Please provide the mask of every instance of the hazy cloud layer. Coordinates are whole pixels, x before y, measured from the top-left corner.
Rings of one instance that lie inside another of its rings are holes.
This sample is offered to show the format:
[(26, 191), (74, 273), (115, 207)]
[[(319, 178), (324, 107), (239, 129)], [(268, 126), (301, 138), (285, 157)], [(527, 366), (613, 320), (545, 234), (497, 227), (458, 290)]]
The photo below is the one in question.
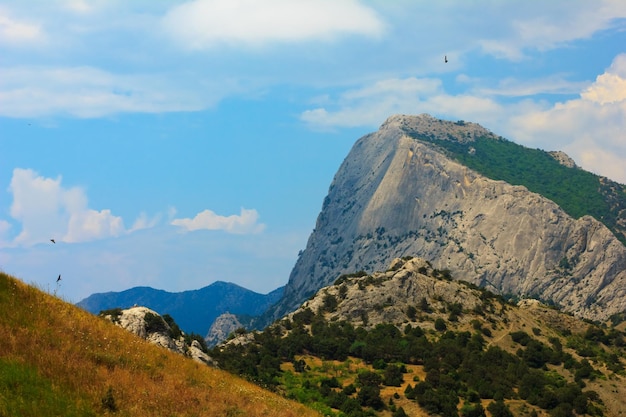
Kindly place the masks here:
[(44, 39), (43, 31), (39, 25), (27, 21), (15, 19), (7, 12), (0, 8), (0, 45), (4, 45), (10, 47), (19, 47), (42, 42)]
[(201, 98), (192, 85), (186, 85), (182, 82), (177, 85), (166, 76), (141, 74), (129, 75), (120, 75), (90, 67), (65, 67), (61, 68), (39, 67), (16, 67), (0, 70), (0, 116), (17, 117), (40, 117), (58, 114), (82, 118), (101, 117), (117, 113), (149, 113), (179, 111), (192, 111), (206, 108), (216, 101), (216, 97), (209, 94)]

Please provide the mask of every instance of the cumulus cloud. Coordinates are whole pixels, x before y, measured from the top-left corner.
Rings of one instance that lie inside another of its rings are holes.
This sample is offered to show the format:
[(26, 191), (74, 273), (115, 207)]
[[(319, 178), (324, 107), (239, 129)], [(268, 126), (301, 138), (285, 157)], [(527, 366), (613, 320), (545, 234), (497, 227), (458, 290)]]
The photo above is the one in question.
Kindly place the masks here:
[(53, 237), (59, 241), (72, 242), (79, 242), (121, 235), (125, 230), (121, 217), (113, 215), (110, 210), (103, 210), (99, 211), (88, 208), (88, 202), (84, 190), (78, 187), (66, 188), (61, 185), (61, 177), (54, 179), (41, 176), (31, 169), (16, 168), (13, 172), (13, 176), (8, 190), (13, 194), (13, 202), (10, 208), (10, 214), (12, 218), (21, 224), (21, 231), (13, 240), (13, 244), (26, 246), (47, 241)]
[(186, 218), (174, 219), (171, 224), (182, 228), (187, 231), (204, 230), (221, 230), (235, 234), (241, 234), (258, 233), (264, 230), (265, 225), (258, 223), (259, 216), (256, 210), (242, 208), (239, 215), (221, 216), (210, 210), (205, 210), (199, 213), (193, 218)]
[(383, 31), (383, 24), (374, 10), (354, 0), (337, 1), (333, 0), (268, 0), (260, 2), (255, 0), (195, 0), (172, 8), (163, 19), (164, 30), (183, 46), (192, 49), (202, 49), (221, 44), (263, 45), (272, 42), (292, 42), (319, 39), (327, 40), (343, 34), (352, 34), (370, 36), (379, 36)]

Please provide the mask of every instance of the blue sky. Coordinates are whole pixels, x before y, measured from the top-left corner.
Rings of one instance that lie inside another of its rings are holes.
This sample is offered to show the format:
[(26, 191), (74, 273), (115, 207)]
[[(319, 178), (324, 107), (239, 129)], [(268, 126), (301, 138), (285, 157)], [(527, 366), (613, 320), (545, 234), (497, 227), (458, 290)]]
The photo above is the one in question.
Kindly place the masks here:
[(74, 302), (95, 292), (118, 291), (140, 285), (175, 291), (199, 288), (221, 279), (264, 293), (284, 284), (311, 231), (335, 172), (358, 137), (376, 130), (391, 114), (430, 114), (444, 119), (474, 121), (511, 140), (533, 148), (566, 151), (581, 167), (626, 184), (626, 2), (619, 0), (488, 1), (224, 0), (163, 1), (82, 0), (34, 1), (0, 0), (0, 269)]

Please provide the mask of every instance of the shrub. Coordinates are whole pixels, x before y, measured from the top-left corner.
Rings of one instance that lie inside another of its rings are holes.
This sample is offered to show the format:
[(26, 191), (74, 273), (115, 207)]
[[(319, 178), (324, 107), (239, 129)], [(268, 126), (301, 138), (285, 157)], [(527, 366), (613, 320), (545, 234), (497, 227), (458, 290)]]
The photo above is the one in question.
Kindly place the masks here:
[(103, 409), (107, 411), (113, 412), (117, 412), (117, 407), (115, 399), (113, 395), (113, 390), (111, 386), (109, 386), (107, 391), (105, 395), (103, 397), (101, 401)]
[(444, 320), (441, 318), (437, 318), (435, 321), (434, 326), (435, 324), (435, 329), (439, 331), (444, 331), (448, 328), (447, 327)]
[(508, 407), (504, 402), (500, 401), (494, 401), (487, 406), (487, 410), (491, 413), (492, 417), (514, 417), (514, 416)]
[(169, 327), (165, 321), (161, 316), (148, 312), (147, 311), (144, 317), (146, 331), (149, 333), (158, 332), (169, 332)]

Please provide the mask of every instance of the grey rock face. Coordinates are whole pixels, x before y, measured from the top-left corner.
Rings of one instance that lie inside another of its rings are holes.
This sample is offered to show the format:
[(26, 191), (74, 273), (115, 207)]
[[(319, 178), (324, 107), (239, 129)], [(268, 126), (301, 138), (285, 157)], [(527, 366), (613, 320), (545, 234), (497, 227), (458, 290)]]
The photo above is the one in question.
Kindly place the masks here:
[(229, 313), (223, 313), (213, 323), (205, 339), (208, 346), (214, 346), (227, 339), (229, 335), (239, 328), (243, 328), (246, 326), (240, 322), (236, 315)]
[(316, 227), (292, 272), (283, 297), (274, 313), (275, 319), (293, 310), (319, 289), (332, 283), (343, 273), (382, 270), (396, 257), (415, 256), (429, 260), (436, 269), (449, 269), (455, 277), (484, 287), (494, 292), (532, 297), (557, 304), (565, 311), (594, 320), (604, 320), (613, 314), (626, 310), (626, 249), (603, 224), (589, 216), (573, 219), (551, 201), (522, 187), (489, 179), (448, 158), (432, 144), (411, 138), (404, 133), (407, 128), (416, 131), (428, 128), (427, 133), (436, 137), (469, 138), (480, 136), (497, 137), (476, 124), (444, 122), (423, 116), (393, 116), (384, 123), (379, 130), (358, 140), (336, 174), (317, 220)]

